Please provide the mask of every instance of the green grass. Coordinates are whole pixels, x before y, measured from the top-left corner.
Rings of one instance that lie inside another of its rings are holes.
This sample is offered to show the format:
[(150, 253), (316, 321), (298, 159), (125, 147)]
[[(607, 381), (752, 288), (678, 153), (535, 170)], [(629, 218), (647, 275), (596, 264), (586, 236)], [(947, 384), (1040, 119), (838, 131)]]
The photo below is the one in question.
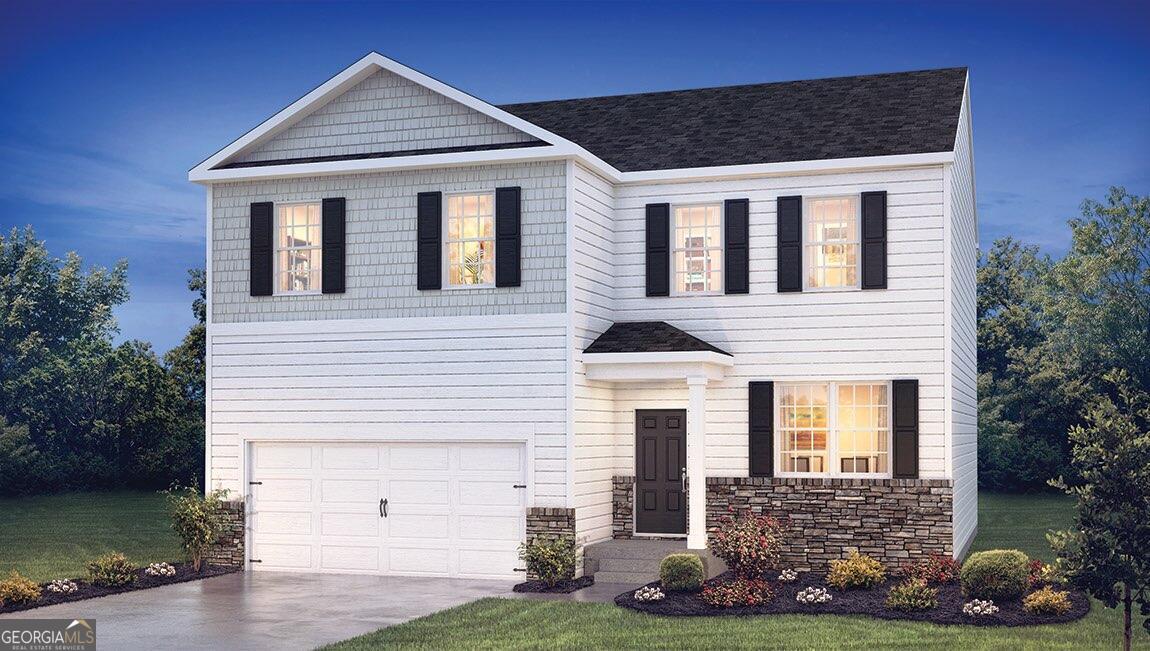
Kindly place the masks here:
[(87, 562), (102, 554), (114, 551), (122, 552), (138, 564), (183, 559), (178, 538), (170, 528), (164, 496), (155, 492), (114, 491), (0, 499), (0, 574), (6, 575), (13, 569), (40, 582), (65, 577), (85, 576)]
[[(1093, 611), (1082, 621), (1061, 625), (990, 629), (875, 620), (862, 617), (794, 615), (740, 618), (664, 618), (644, 615), (609, 605), (490, 598), (332, 645), (329, 649), (350, 650), (393, 648), (578, 649), (634, 648), (691, 649), (783, 648), (788, 649), (1108, 649), (1121, 648), (1121, 619), (1118, 612), (1106, 609), (1095, 601)], [(972, 549), (1018, 548), (1033, 556), (1049, 559), (1051, 555), (1043, 536), (1047, 529), (1065, 527), (1072, 516), (1072, 502), (1063, 495), (1011, 496), (981, 494), (980, 499), (980, 531)], [(1150, 649), (1150, 636), (1136, 629), (1135, 647)]]

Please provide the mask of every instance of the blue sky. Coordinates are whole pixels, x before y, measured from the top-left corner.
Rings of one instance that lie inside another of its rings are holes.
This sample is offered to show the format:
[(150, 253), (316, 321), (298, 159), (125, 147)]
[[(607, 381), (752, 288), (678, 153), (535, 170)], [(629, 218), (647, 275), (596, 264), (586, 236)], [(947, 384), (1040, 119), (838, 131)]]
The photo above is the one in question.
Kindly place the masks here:
[(74, 249), (89, 263), (107, 265), (128, 258), (132, 300), (118, 311), (123, 336), (149, 340), (162, 352), (178, 342), (192, 319), (184, 278), (187, 268), (203, 265), (204, 192), (186, 181), (187, 169), (373, 49), (494, 103), (783, 80), (964, 65), (971, 68), (978, 195), (983, 243), (1008, 234), (1060, 254), (1069, 240), (1065, 224), (1084, 197), (1102, 197), (1108, 185), (1124, 185), (1135, 194), (1150, 194), (1150, 3), (793, 3), (777, 4), (505, 3), (195, 2), (55, 2), (7, 0), (0, 13), (0, 228), (31, 224), (57, 256)]

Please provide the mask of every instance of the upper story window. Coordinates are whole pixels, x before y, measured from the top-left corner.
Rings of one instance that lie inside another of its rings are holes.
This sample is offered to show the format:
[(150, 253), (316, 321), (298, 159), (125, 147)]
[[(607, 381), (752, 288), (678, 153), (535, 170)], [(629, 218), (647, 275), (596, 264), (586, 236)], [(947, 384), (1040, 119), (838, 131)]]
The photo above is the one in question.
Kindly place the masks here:
[(319, 203), (279, 204), (275, 229), (276, 257), (276, 293), (284, 294), (301, 293), (318, 293), (321, 288), (321, 269), (322, 259), (320, 234), (321, 214)]
[(493, 193), (453, 194), (447, 197), (445, 241), (448, 286), (491, 286), (494, 282), (495, 238), (494, 234)]
[(675, 206), (674, 210), (673, 231), (673, 275), (676, 293), (719, 293), (723, 291), (723, 276), (722, 205)]
[(807, 234), (805, 256), (807, 289), (831, 288), (859, 288), (859, 251), (860, 245), (859, 210), (857, 197), (808, 198), (803, 213), (805, 217)]
[(777, 392), (776, 423), (779, 462), (778, 467), (785, 473), (833, 476), (873, 475), (889, 475), (891, 439), (890, 416), (890, 392), (887, 382), (872, 383), (820, 383), (780, 384)]

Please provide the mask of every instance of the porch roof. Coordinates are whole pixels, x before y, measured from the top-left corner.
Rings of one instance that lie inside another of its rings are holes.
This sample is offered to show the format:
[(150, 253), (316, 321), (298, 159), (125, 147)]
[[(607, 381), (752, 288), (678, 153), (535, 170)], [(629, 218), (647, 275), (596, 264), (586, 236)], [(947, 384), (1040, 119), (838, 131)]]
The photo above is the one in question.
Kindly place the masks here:
[(663, 321), (643, 321), (641, 322), (617, 322), (611, 326), (583, 351), (588, 354), (611, 353), (698, 352), (712, 352), (731, 357), (729, 352), (723, 350)]
[(685, 380), (699, 378), (704, 381), (721, 379), (735, 362), (732, 354), (664, 322), (662, 321), (615, 323), (584, 350), (583, 359), (589, 379), (619, 382)]

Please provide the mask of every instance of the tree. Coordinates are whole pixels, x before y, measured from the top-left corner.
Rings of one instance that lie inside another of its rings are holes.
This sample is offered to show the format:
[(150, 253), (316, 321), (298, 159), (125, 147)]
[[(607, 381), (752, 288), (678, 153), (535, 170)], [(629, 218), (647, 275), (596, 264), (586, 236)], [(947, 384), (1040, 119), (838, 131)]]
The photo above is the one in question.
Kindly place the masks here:
[(190, 291), (198, 293), (198, 297), (193, 301), (192, 310), (198, 322), (189, 329), (182, 342), (165, 355), (165, 363), (180, 385), (189, 404), (189, 408), (201, 417), (204, 413), (205, 397), (206, 286), (205, 270), (197, 268), (188, 271), (187, 287)]
[(1053, 483), (1077, 498), (1077, 512), (1073, 529), (1049, 536), (1052, 546), (1058, 553), (1061, 565), (1069, 581), (1103, 602), (1110, 609), (1122, 603), (1124, 614), (1124, 648), (1129, 651), (1132, 641), (1132, 606), (1137, 601), (1145, 618), (1143, 625), (1150, 634), (1150, 394), (1134, 384), (1126, 371), (1113, 371), (1104, 378), (1117, 394), (1116, 400), (1105, 394), (1100, 395), (1086, 414), (1086, 424), (1072, 428), (1069, 434), (1074, 446), (1072, 462), (1081, 480), (1071, 486), (1060, 480)]

